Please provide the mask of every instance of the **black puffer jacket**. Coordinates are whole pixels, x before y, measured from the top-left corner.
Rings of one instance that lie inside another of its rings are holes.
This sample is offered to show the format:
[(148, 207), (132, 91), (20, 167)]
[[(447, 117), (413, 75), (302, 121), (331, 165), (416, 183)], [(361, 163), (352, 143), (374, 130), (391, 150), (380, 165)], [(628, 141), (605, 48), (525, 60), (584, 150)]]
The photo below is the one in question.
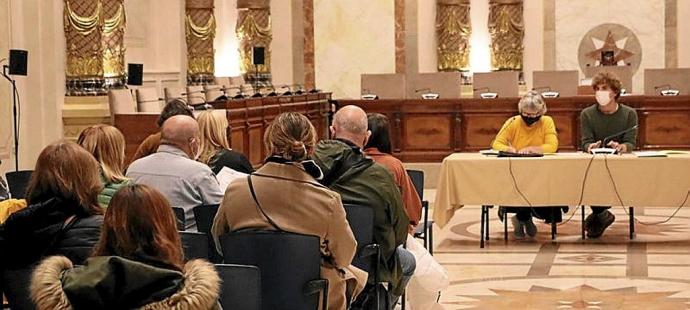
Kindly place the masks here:
[[(2, 249), (0, 266), (3, 268), (0, 279), (6, 283), (5, 292), (13, 309), (32, 309), (29, 297), (28, 284), (33, 267), (44, 257), (52, 255), (62, 255), (67, 257), (76, 264), (83, 264), (91, 253), (93, 247), (99, 239), (103, 216), (86, 214), (78, 203), (67, 199), (57, 198), (51, 198), (40, 203), (33, 204), (13, 214), (7, 219), (0, 235), (0, 245)], [(74, 215), (75, 219), (63, 230), (66, 220)]]

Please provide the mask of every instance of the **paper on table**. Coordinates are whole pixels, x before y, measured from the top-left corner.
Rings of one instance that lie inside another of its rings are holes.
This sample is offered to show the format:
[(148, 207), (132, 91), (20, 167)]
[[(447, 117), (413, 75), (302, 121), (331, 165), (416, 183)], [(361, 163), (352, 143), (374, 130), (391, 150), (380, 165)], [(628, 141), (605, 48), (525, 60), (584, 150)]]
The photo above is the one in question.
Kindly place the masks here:
[(216, 177), (220, 185), (221, 191), (225, 191), (232, 182), (237, 179), (246, 177), (248, 174), (240, 172), (227, 167), (223, 167), (220, 172), (216, 176)]
[(488, 149), (484, 150), (480, 150), (479, 153), (483, 155), (498, 155), (499, 153), (499, 151), (491, 149)]
[(664, 153), (659, 151), (639, 151), (633, 153), (638, 157), (666, 157), (668, 156)]
[(690, 154), (690, 151), (674, 150), (662, 150), (658, 152), (665, 154), (666, 155), (683, 155)]

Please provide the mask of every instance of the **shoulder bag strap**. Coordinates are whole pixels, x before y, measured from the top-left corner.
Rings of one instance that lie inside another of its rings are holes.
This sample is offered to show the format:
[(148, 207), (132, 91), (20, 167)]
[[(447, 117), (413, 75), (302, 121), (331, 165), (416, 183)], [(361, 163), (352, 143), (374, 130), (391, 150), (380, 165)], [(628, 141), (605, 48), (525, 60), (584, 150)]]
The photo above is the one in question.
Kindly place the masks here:
[(252, 174), (248, 175), (247, 174), (247, 178), (250, 191), (253, 199), (258, 209), (267, 220), (273, 227), (279, 231), (285, 231), (276, 224), (267, 214), (263, 209), (260, 204), (258, 200), (254, 189), (253, 186), (251, 178)]

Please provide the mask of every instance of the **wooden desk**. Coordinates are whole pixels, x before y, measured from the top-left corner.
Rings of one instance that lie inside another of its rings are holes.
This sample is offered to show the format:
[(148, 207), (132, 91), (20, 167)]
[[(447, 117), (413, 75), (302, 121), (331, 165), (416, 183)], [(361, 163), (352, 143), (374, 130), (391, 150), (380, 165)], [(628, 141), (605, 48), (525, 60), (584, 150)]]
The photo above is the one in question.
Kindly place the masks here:
[[(253, 165), (257, 165), (263, 162), (267, 154), (263, 142), (263, 136), (266, 128), (277, 115), (284, 112), (298, 112), (307, 116), (315, 127), (320, 138), (328, 138), (328, 116), (330, 109), (329, 101), (331, 97), (331, 93), (319, 93), (302, 95), (256, 98), (249, 98), (237, 100), (228, 100), (209, 103), (216, 109), (225, 109), (231, 129), (230, 139), (231, 147), (235, 150), (244, 153)], [(132, 114), (114, 114), (114, 125), (124, 134), (126, 142), (126, 154), (127, 162), (130, 161), (140, 143), (149, 135), (155, 133), (159, 130), (156, 124), (159, 114), (136, 113)]]
[[(368, 101), (362, 100), (338, 100), (338, 106), (355, 105), (362, 107), (365, 111), (385, 114), (391, 121), (391, 132), (394, 155), (405, 162), (439, 162), (451, 153), (476, 151), (487, 148), (506, 119), (518, 113), (517, 106), (518, 98), (499, 98), (495, 99), (443, 99), (439, 100), (397, 99)], [(665, 97), (657, 96), (624, 96), (619, 101), (636, 109), (639, 117), (638, 148), (645, 149), (690, 149), (690, 96)], [(546, 100), (549, 115), (554, 119), (558, 131), (559, 151), (573, 151), (578, 149), (580, 138), (579, 117), (581, 110), (595, 103), (594, 96), (575, 96)]]

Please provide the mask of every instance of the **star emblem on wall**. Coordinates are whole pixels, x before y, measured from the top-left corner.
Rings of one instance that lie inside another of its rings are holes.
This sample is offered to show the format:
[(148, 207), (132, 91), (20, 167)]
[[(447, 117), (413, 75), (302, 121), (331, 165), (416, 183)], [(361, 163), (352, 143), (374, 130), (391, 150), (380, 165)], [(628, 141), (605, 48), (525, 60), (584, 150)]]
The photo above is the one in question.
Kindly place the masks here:
[[(592, 42), (596, 48), (596, 49), (588, 53), (586, 56), (596, 61), (600, 64), (607, 61), (606, 59), (602, 59), (602, 56), (607, 54), (612, 55), (612, 59), (608, 60), (611, 65), (625, 65), (625, 61), (636, 54), (625, 48), (629, 37), (623, 37), (619, 39), (614, 38), (613, 33), (609, 30), (604, 40), (594, 37), (591, 38)], [(622, 60), (623, 64), (619, 64)]]

